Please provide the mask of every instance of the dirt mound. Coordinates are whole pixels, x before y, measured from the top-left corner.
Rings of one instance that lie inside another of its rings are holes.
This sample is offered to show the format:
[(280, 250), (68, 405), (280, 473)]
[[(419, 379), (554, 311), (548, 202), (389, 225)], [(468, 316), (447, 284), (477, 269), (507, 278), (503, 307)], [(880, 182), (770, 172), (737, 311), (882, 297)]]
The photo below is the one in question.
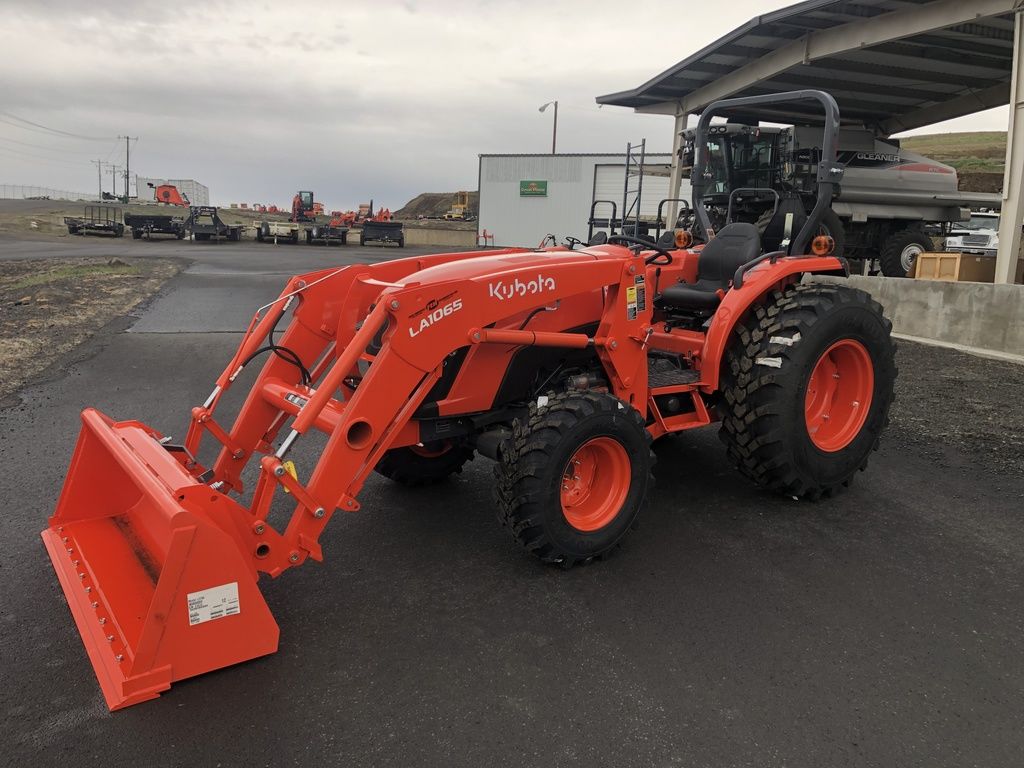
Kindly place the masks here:
[(1001, 193), (1003, 188), (1004, 176), (1003, 172), (982, 172), (958, 171), (959, 187), (960, 191), (984, 193)]
[[(414, 198), (400, 209), (394, 212), (394, 216), (399, 219), (440, 218), (451, 209), (457, 198), (457, 193), (422, 193)], [(475, 213), (478, 209), (479, 203), (479, 193), (474, 191), (469, 193), (469, 205), (471, 212)]]

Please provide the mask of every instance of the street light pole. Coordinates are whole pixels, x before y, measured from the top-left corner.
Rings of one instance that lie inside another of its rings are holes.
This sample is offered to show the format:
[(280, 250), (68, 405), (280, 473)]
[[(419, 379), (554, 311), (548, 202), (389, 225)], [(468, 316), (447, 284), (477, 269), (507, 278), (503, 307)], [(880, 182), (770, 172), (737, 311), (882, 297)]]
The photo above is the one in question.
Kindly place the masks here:
[(557, 132), (558, 110), (558, 101), (556, 100), (543, 104), (538, 110), (543, 113), (548, 106), (553, 106), (553, 121), (552, 144), (551, 154), (556, 154)]

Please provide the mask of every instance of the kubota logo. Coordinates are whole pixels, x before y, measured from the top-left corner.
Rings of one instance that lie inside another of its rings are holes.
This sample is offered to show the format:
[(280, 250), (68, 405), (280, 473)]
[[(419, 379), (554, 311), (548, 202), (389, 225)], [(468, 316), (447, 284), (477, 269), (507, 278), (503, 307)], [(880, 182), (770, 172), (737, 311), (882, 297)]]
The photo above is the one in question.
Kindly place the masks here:
[[(439, 307), (438, 308), (436, 302), (428, 302), (426, 309), (428, 313), (423, 315), (419, 321), (418, 329), (409, 326), (409, 334), (412, 339), (438, 321), (462, 309), (463, 305), (461, 298)], [(437, 308), (431, 308), (432, 303)]]
[(518, 297), (556, 290), (556, 283), (554, 279), (538, 273), (535, 279), (524, 282), (517, 277), (510, 284), (503, 281), (494, 282), (489, 284), (489, 297), (502, 301)]

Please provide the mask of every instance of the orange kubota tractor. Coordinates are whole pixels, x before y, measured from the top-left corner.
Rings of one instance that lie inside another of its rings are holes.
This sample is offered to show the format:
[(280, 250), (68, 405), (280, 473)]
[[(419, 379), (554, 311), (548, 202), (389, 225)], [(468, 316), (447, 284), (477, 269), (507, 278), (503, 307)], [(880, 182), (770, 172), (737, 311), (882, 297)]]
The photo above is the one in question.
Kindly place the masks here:
[[(260, 574), (277, 575), (322, 556), (320, 536), (336, 512), (357, 512), (360, 489), (374, 471), (402, 484), (428, 483), (458, 471), (477, 452), (494, 461), (498, 517), (516, 541), (544, 562), (568, 566), (602, 557), (620, 544), (651, 495), (651, 440), (718, 421), (729, 459), (756, 484), (793, 496), (816, 499), (844, 486), (864, 467), (887, 422), (896, 371), (890, 323), (867, 294), (838, 283), (802, 282), (807, 273), (844, 275), (846, 263), (830, 254), (829, 238), (815, 235), (843, 172), (834, 155), (840, 112), (827, 94), (807, 91), (718, 102), (702, 115), (693, 184), (695, 212), (707, 236), (712, 228), (702, 201), (707, 184), (706, 133), (712, 114), (795, 100), (815, 100), (826, 109), (824, 140), (816, 171), (818, 203), (776, 252), (764, 253), (754, 225), (727, 224), (700, 249), (615, 234), (605, 244), (542, 250), (511, 249), (426, 256), (318, 271), (292, 278), (278, 298), (258, 312), (206, 401), (193, 409), (186, 437), (180, 445), (139, 421), (117, 421), (89, 408), (60, 500), (43, 537), (108, 704), (112, 710), (157, 696), (175, 681), (276, 651), (279, 630), (256, 584)], [(231, 428), (221, 421), (217, 405), (247, 367), (264, 361)], [(288, 454), (314, 429), (328, 435), (319, 459), (294, 467)], [(285, 526), (271, 525), (272, 501), (281, 489), (295, 506)], [(219, 443), (219, 455), (209, 468), (197, 459), (204, 435)], [(242, 472), (252, 460), (258, 469), (252, 489), (244, 487)]]

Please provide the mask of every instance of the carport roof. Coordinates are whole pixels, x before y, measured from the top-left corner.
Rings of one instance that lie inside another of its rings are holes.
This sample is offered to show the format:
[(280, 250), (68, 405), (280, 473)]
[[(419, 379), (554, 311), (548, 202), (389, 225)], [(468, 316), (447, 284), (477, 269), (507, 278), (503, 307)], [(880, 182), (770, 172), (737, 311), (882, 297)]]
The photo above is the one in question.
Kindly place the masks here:
[[(1009, 101), (1015, 34), (1014, 14), (1023, 0), (808, 0), (785, 9), (759, 16), (635, 89), (598, 97), (597, 103), (630, 107), (642, 112), (696, 114), (716, 99), (808, 88), (830, 91), (839, 103), (845, 122), (866, 125), (888, 135), (1005, 104)], [(812, 116), (798, 106), (758, 115), (770, 121), (807, 120)]]

